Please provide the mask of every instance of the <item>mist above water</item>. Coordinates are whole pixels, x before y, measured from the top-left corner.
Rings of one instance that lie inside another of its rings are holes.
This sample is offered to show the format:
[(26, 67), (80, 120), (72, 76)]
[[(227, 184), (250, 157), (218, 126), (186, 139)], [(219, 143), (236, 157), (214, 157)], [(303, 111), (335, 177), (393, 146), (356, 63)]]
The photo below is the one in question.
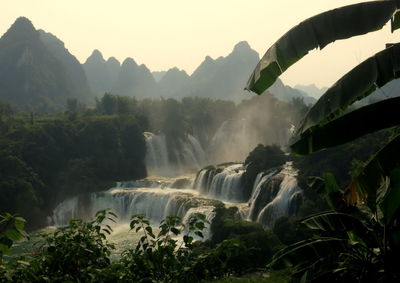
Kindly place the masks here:
[(126, 183), (122, 182), (116, 187), (104, 192), (94, 193), (84, 196), (79, 196), (66, 200), (58, 205), (52, 215), (52, 224), (59, 226), (67, 224), (70, 218), (82, 218), (87, 219), (101, 209), (110, 208), (119, 215), (119, 220), (122, 224), (128, 222), (132, 214), (143, 214), (155, 224), (170, 215), (180, 216), (185, 222), (193, 213), (200, 212), (205, 214), (210, 223), (215, 215), (214, 208), (217, 203), (223, 203), (228, 206), (235, 206), (239, 208), (238, 216), (244, 219), (259, 222), (268, 228), (278, 217), (286, 215), (292, 215), (302, 200), (302, 190), (298, 187), (296, 178), (297, 172), (289, 161), (282, 168), (278, 168), (268, 172), (262, 172), (257, 176), (252, 189), (248, 194), (244, 194), (242, 178), (246, 168), (241, 164), (235, 164), (214, 168), (204, 168), (194, 178), (193, 174), (189, 183), (181, 188), (174, 188), (177, 182), (177, 178), (164, 178), (159, 180), (155, 178), (145, 181), (135, 181)]

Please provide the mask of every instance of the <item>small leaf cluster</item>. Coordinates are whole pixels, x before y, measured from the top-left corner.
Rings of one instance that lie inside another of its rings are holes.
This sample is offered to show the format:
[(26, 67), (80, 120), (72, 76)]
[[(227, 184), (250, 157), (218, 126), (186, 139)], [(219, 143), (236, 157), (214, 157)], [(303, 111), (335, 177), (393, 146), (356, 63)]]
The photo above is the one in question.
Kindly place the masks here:
[(10, 250), (14, 242), (19, 240), (27, 235), (24, 230), (25, 225), (26, 221), (22, 218), (6, 213), (4, 216), (0, 215), (0, 263), (1, 263), (4, 255), (10, 252)]
[[(121, 262), (123, 269), (119, 279), (123, 281), (176, 282), (193, 282), (199, 280), (194, 272), (197, 263), (197, 259), (193, 251), (195, 236), (203, 238), (202, 232), (205, 228), (205, 224), (209, 223), (203, 214), (193, 214), (186, 224), (181, 223), (181, 219), (176, 216), (169, 216), (160, 223), (158, 234), (154, 233), (149, 221), (142, 215), (133, 215), (130, 224), (131, 230), (143, 234), (135, 248), (124, 251), (122, 255)], [(182, 241), (177, 238), (183, 234)]]

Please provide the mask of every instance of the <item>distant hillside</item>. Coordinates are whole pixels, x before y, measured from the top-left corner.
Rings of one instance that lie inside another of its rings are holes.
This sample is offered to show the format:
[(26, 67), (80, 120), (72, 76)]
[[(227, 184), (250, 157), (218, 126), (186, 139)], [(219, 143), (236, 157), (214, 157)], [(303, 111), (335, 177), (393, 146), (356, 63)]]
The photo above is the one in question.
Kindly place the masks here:
[[(159, 97), (179, 99), (185, 97), (206, 97), (216, 99), (230, 100), (238, 102), (244, 99), (251, 98), (252, 94), (243, 90), (245, 84), (251, 72), (259, 60), (259, 56), (257, 52), (252, 49), (247, 42), (243, 41), (235, 45), (231, 53), (224, 57), (220, 57), (216, 59), (206, 56), (204, 60), (193, 73), (190, 77), (186, 72), (175, 67), (167, 71), (150, 72), (145, 65), (138, 66), (134, 60), (130, 58), (126, 59), (121, 67), (119, 76), (115, 79), (110, 79), (109, 70), (100, 52), (96, 50), (87, 60), (84, 66), (91, 86), (99, 96), (107, 91), (111, 91), (116, 94), (120, 94), (130, 96), (134, 96), (139, 98), (146, 97)], [(303, 97), (306, 103), (314, 103), (315, 99), (300, 91), (286, 86), (279, 80), (268, 90), (281, 100), (288, 101), (295, 97)], [(152, 74), (153, 80), (148, 76)]]
[[(73, 97), (86, 100), (90, 97), (90, 93), (85, 93), (89, 89), (85, 81), (85, 74), (80, 70), (80, 66), (76, 64), (72, 55), (64, 48), (63, 43), (51, 35), (46, 33), (37, 31), (28, 19), (22, 17), (17, 19), (5, 34), (0, 39), (0, 99), (8, 101), (18, 106), (27, 107), (32, 107), (38, 110), (45, 111), (57, 109), (65, 107), (67, 98)], [(79, 78), (73, 74), (77, 72), (81, 77)]]
[(317, 99), (308, 95), (308, 93), (302, 91), (292, 87), (284, 85), (282, 81), (279, 78), (267, 91), (274, 95), (274, 96), (280, 100), (285, 101), (290, 101), (294, 98), (302, 98), (306, 104), (311, 104), (315, 103)]
[(149, 69), (144, 65), (137, 65), (135, 61), (131, 58), (126, 58), (122, 64), (119, 74), (115, 83), (111, 91), (115, 94), (127, 96), (133, 96), (139, 98), (154, 98), (159, 97), (159, 90), (156, 82)]
[(155, 80), (149, 69), (144, 65), (139, 65), (131, 58), (126, 58), (122, 64), (122, 66), (113, 56), (106, 61), (100, 51), (94, 50), (92, 54), (83, 65), (85, 71), (88, 78), (91, 89), (99, 96), (103, 95), (106, 92), (111, 92), (115, 94), (127, 96), (133, 96), (138, 98), (153, 97), (159, 97), (159, 89)]
[(166, 73), (166, 71), (153, 71), (152, 74), (157, 83), (159, 82)]
[[(25, 18), (19, 18), (0, 39), (0, 98), (20, 106), (27, 106), (44, 111), (64, 108), (68, 98), (77, 98), (81, 101), (92, 104), (94, 95), (101, 96), (106, 92), (139, 98), (163, 98), (204, 97), (239, 102), (254, 95), (242, 90), (249, 76), (259, 59), (258, 53), (251, 48), (247, 42), (243, 41), (235, 45), (231, 53), (224, 57), (220, 57), (216, 59), (206, 56), (204, 60), (190, 76), (183, 70), (172, 68), (168, 71), (152, 72), (143, 64), (139, 65), (131, 58), (126, 58), (122, 64), (112, 56), (106, 61), (100, 51), (94, 50), (83, 65), (65, 48), (63, 42), (54, 35), (41, 30), (37, 31), (29, 20)], [(303, 97), (306, 103), (313, 103), (314, 99), (303, 92), (286, 86), (279, 80), (268, 90), (279, 99), (286, 101), (290, 100), (294, 97)]]
[(188, 74), (184, 70), (180, 70), (176, 67), (167, 71), (161, 78), (158, 83), (158, 86), (163, 97), (168, 97), (181, 98), (190, 95), (191, 85), (190, 86), (191, 80)]
[(237, 102), (245, 98), (246, 98), (246, 93), (243, 89), (250, 74), (260, 59), (257, 52), (252, 49), (247, 42), (243, 41), (235, 45), (232, 52), (227, 57), (220, 57), (215, 60), (208, 56), (204, 60), (191, 76), (191, 83), (190, 96), (209, 97), (220, 99), (229, 99)]
[(309, 84), (311, 85), (296, 85), (294, 88), (304, 92), (310, 96), (317, 99), (325, 93), (328, 88), (327, 87), (319, 88), (314, 84)]
[[(83, 65), (83, 68), (86, 74), (90, 88), (94, 91), (96, 95), (101, 95), (105, 92), (110, 92), (114, 83), (116, 79), (111, 74), (111, 70), (109, 70), (109, 64), (104, 59), (100, 51), (94, 50), (93, 52)], [(118, 74), (119, 72), (119, 61), (118, 63), (117, 70), (114, 71)], [(115, 63), (110, 64), (115, 67)]]
[(72, 84), (73, 84), (75, 96), (81, 100), (86, 102), (93, 103), (93, 97), (91, 93), (85, 73), (80, 63), (65, 47), (64, 43), (54, 35), (46, 32), (42, 30), (39, 30), (40, 38), (46, 47), (52, 54), (55, 58), (59, 60), (63, 65), (67, 74), (71, 80)]

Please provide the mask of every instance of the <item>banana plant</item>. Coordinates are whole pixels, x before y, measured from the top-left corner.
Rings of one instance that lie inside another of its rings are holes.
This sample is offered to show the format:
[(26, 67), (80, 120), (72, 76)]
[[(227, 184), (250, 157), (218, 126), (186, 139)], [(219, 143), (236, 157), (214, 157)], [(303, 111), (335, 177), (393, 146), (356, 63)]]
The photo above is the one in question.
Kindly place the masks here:
[[(363, 220), (348, 214), (332, 211), (310, 216), (302, 221), (307, 227), (315, 231), (315, 237), (311, 239), (300, 242), (287, 247), (275, 254), (269, 266), (270, 268), (288, 267), (293, 269), (293, 281), (303, 282), (396, 282), (394, 281), (383, 281), (391, 276), (385, 275), (389, 270), (392, 275), (396, 273), (397, 256), (394, 251), (388, 251), (382, 239), (379, 230), (375, 229), (375, 224), (372, 218), (365, 217)], [(398, 274), (390, 279), (397, 278)]]
[[(292, 245), (276, 254), (271, 266), (285, 265), (294, 268), (294, 277), (300, 282), (332, 282), (337, 279), (345, 282), (352, 279), (361, 282), (368, 280), (375, 282), (400, 282), (400, 272), (392, 265), (399, 260), (400, 246), (400, 135), (395, 128), (392, 139), (353, 174), (351, 183), (344, 189), (337, 188), (333, 176), (325, 175), (325, 194), (334, 211), (313, 216), (302, 222), (316, 232), (315, 238)], [(336, 82), (317, 102), (309, 111), (296, 130), (291, 146), (292, 152), (296, 154), (308, 154), (347, 142), (382, 129), (400, 127), (400, 116), (397, 112), (400, 106), (400, 98), (398, 97), (374, 103), (347, 113), (348, 106), (372, 93), (376, 89), (383, 86), (392, 80), (400, 77), (400, 44), (393, 44), (364, 61)], [(364, 34), (380, 29), (391, 20), (392, 32), (400, 27), (400, 0), (383, 0), (366, 2), (343, 7), (326, 12), (306, 20), (294, 27), (269, 48), (253, 72), (245, 88), (261, 95), (286, 70), (313, 49), (322, 48), (334, 41)]]
[(322, 49), (329, 44), (337, 40), (345, 39), (381, 29), (388, 21), (391, 21), (392, 31), (398, 29), (400, 20), (397, 11), (400, 6), (399, 0), (384, 0), (359, 3), (331, 10), (312, 17), (300, 23), (285, 34), (274, 44), (269, 48), (258, 64), (250, 77), (246, 86), (246, 89), (260, 94), (270, 87), (282, 73), (312, 50), (318, 48)]

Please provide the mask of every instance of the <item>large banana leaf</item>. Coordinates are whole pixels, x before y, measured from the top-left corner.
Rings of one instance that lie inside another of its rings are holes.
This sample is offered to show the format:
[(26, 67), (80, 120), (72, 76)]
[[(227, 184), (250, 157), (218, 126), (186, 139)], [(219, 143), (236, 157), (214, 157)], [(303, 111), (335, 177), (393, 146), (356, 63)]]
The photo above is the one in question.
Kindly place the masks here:
[(320, 230), (326, 232), (338, 232), (357, 231), (358, 233), (365, 234), (368, 230), (363, 224), (360, 220), (348, 214), (340, 213), (330, 211), (332, 212), (324, 212), (308, 217), (302, 221), (308, 228), (315, 230)]
[(360, 108), (346, 114), (322, 126), (316, 126), (308, 130), (299, 137), (292, 143), (291, 148), (296, 154), (308, 154), (330, 147), (346, 143), (364, 135), (375, 132), (379, 130), (395, 126), (400, 125), (400, 117), (399, 113), (400, 105), (400, 97), (396, 97), (374, 103)]
[(315, 239), (310, 239), (299, 242), (289, 246), (281, 250), (274, 255), (269, 267), (276, 269), (279, 269), (287, 267), (292, 268), (293, 272), (294, 282), (296, 282), (295, 278), (304, 277), (320, 277), (327, 273), (332, 273), (337, 267), (335, 259), (339, 254), (347, 249), (347, 241), (342, 239), (330, 237), (323, 237)]
[(347, 190), (351, 194), (351, 191), (364, 192), (365, 198), (364, 200), (372, 211), (380, 210), (381, 219), (378, 219), (384, 224), (388, 224), (392, 222), (396, 214), (398, 214), (400, 209), (400, 134), (394, 138), (369, 160), (360, 171), (358, 175), (354, 177)]
[(307, 264), (311, 262), (315, 262), (327, 255), (334, 253), (338, 253), (346, 248), (347, 243), (346, 240), (337, 238), (329, 237), (321, 237), (316, 239), (310, 239), (298, 242), (287, 247), (279, 251), (274, 255), (272, 260), (269, 266), (273, 268), (289, 267), (298, 266), (303, 264)]
[(330, 88), (324, 94), (309, 111), (296, 131), (296, 135), (304, 134), (304, 132), (317, 125), (326, 123), (333, 119), (337, 116), (350, 105), (356, 101), (365, 97), (372, 93), (377, 87), (381, 87), (392, 80), (400, 76), (400, 44), (395, 44), (390, 47), (378, 53), (364, 61), (349, 72), (340, 79)]
[[(375, 1), (360, 3), (339, 8), (328, 11), (310, 18), (302, 22), (293, 28), (284, 35), (273, 45), (268, 50), (257, 65), (245, 88), (260, 94), (270, 87), (283, 72), (313, 49), (318, 48), (322, 49), (327, 45), (337, 40), (344, 39), (374, 31), (381, 29), (395, 14), (397, 7), (400, 7), (397, 1), (385, 0), (387, 1)], [(396, 17), (391, 23), (398, 24)], [(397, 25), (393, 25), (392, 30), (396, 29)]]

